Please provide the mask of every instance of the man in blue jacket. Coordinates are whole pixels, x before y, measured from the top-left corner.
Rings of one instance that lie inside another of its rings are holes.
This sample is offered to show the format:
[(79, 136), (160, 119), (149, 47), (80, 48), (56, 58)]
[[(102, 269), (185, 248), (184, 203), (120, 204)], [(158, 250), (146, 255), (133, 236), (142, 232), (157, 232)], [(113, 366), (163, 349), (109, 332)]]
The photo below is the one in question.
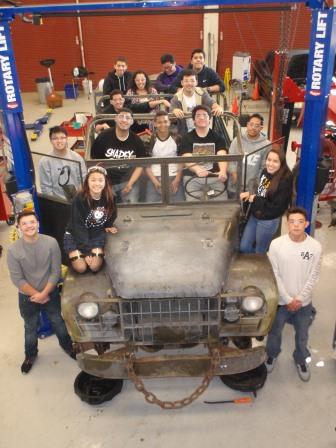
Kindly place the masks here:
[[(209, 67), (205, 66), (205, 52), (201, 49), (193, 49), (191, 56), (191, 61), (189, 67), (196, 73), (198, 82), (198, 87), (205, 89), (210, 93), (224, 92), (225, 89), (223, 81), (215, 71)], [(181, 82), (182, 76), (180, 74), (171, 85), (170, 92), (175, 93), (177, 89), (181, 87)]]
[(183, 69), (182, 66), (176, 64), (174, 56), (171, 54), (163, 54), (160, 59), (162, 66), (163, 72), (160, 74), (155, 82), (155, 87), (158, 92), (169, 93), (169, 89), (171, 85), (176, 78)]

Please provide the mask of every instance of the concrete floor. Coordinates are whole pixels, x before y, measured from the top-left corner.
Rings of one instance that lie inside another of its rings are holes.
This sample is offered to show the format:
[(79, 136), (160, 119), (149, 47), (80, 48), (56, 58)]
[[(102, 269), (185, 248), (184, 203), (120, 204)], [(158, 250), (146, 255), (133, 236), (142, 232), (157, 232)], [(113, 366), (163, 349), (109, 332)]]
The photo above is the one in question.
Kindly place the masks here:
[[(312, 377), (310, 383), (304, 383), (298, 378), (291, 354), (293, 349), (293, 328), (287, 325), (284, 333), (283, 350), (275, 370), (268, 378), (266, 384), (252, 404), (244, 405), (225, 404), (221, 405), (205, 405), (202, 400), (222, 400), (236, 398), (247, 395), (232, 390), (223, 385), (219, 378), (215, 378), (203, 396), (190, 406), (181, 410), (165, 411), (147, 403), (130, 381), (125, 381), (122, 392), (115, 399), (100, 406), (90, 406), (80, 401), (73, 391), (74, 380), (79, 370), (75, 362), (65, 355), (58, 346), (55, 335), (39, 342), (39, 359), (29, 375), (23, 376), (19, 370), (23, 357), (23, 322), (19, 315), (16, 290), (10, 282), (6, 265), (6, 248), (9, 243), (9, 228), (4, 222), (0, 223), (0, 242), (4, 247), (4, 254), (0, 261), (0, 325), (1, 331), (0, 354), (0, 448), (100, 448), (175, 447), (182, 443), (185, 448), (211, 447), (250, 448), (334, 448), (336, 439), (335, 427), (336, 393), (335, 378), (336, 364), (331, 347), (331, 342), (335, 320), (335, 301), (336, 229), (327, 227), (330, 216), (329, 207), (322, 202), (318, 218), (323, 224), (322, 228), (316, 231), (316, 238), (323, 244), (324, 254), (321, 278), (315, 294), (314, 302), (318, 313), (310, 334), (311, 364)], [(162, 399), (174, 400), (187, 395), (200, 383), (198, 379), (147, 380), (146, 385)], [(59, 124), (62, 120), (71, 118), (73, 111), (90, 111), (90, 103), (83, 97), (76, 102), (67, 99), (62, 108), (55, 110), (49, 125)], [(37, 104), (37, 95), (25, 95), (26, 110), (25, 115), (27, 122), (34, 120), (45, 112), (45, 107)], [(47, 128), (39, 141), (32, 144), (32, 150), (48, 150)]]

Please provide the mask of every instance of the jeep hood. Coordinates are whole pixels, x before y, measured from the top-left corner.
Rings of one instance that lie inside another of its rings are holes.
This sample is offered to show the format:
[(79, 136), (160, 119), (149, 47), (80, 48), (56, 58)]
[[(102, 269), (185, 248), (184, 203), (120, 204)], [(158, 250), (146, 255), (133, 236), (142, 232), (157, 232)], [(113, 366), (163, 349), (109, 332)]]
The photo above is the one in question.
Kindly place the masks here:
[(226, 279), (236, 240), (239, 210), (236, 205), (221, 204), (220, 205), (187, 207), (182, 210), (176, 207), (166, 208), (145, 208), (135, 207), (120, 209), (117, 224), (119, 231), (117, 235), (109, 235), (105, 250), (107, 271), (112, 283), (112, 290), (115, 295), (127, 299), (135, 298), (213, 297), (221, 291)]

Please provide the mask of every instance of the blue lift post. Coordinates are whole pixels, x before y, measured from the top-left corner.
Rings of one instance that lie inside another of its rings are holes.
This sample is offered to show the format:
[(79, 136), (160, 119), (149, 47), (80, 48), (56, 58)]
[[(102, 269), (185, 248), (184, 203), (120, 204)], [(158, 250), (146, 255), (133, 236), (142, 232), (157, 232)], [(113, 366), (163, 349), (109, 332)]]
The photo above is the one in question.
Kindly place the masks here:
[(0, 100), (6, 128), (6, 133), (11, 143), (13, 157), (15, 170), (17, 174), (17, 183), (19, 191), (27, 189), (32, 191), (33, 185), (33, 175), (30, 154), (30, 149), (26, 137), (23, 116), (23, 110), (15, 62), (10, 33), (10, 25), (11, 17), (0, 21)]
[[(22, 106), (13, 54), (9, 25), (16, 14), (28, 14), (39, 15), (65, 12), (90, 11), (161, 9), (181, 7), (201, 7), (215, 4), (220, 6), (257, 5), (254, 0), (187, 0), (165, 1), (155, 0), (150, 2), (143, 1), (131, 3), (126, 2), (65, 4), (12, 6), (0, 8), (0, 59), (0, 100), (2, 109), (5, 113), (6, 132), (11, 142), (14, 161), (14, 167), (19, 190), (26, 189), (33, 191), (33, 173), (31, 165), (29, 145), (26, 139), (22, 111)], [(335, 51), (335, 10), (326, 8), (324, 0), (308, 0), (307, 4), (313, 11), (309, 65), (307, 80), (307, 91), (301, 157), (301, 164), (298, 188), (298, 203), (307, 209), (311, 218), (317, 162), (320, 152), (320, 141), (324, 128), (324, 123), (327, 107), (327, 100), (331, 83), (331, 75)], [(12, 83), (12, 89), (16, 97), (17, 106), (10, 109), (7, 96), (9, 83)], [(304, 3), (304, 0), (277, 0), (277, 4)], [(274, 3), (274, 0), (259, 0), (259, 4)], [(317, 68), (320, 69), (320, 83), (317, 89)], [(7, 63), (4, 71), (3, 60)], [(2, 57), (9, 57), (5, 61)]]
[(335, 57), (336, 39), (336, 9), (330, 9), (328, 10), (313, 10), (310, 47), (307, 77), (305, 101), (305, 110), (303, 126), (303, 133), (301, 151), (300, 170), (298, 184), (297, 204), (303, 206), (308, 212), (310, 221), (315, 218), (312, 214), (315, 189), (316, 173), (317, 162), (321, 152), (321, 145), (324, 134), (325, 123)]

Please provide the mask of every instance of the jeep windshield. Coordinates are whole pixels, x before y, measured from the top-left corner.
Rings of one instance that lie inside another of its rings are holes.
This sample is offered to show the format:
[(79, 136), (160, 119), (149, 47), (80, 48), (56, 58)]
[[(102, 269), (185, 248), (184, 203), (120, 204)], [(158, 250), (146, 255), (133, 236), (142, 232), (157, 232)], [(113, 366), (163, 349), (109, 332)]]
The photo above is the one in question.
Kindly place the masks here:
[[(238, 185), (241, 185), (242, 155), (215, 155), (215, 144), (211, 143), (194, 145), (189, 154), (173, 157), (152, 157), (149, 141), (152, 137), (151, 132), (144, 133), (140, 136), (145, 146), (146, 156), (135, 158), (130, 151), (123, 151), (115, 148), (107, 143), (105, 153), (107, 158), (92, 158), (91, 149), (97, 137), (95, 130), (96, 125), (100, 123), (113, 120), (114, 115), (97, 115), (91, 124), (89, 130), (85, 156), (88, 167), (99, 164), (107, 169), (116, 197), (118, 204), (131, 206), (135, 204), (144, 206), (153, 204), (160, 205), (207, 203), (239, 200), (239, 188), (234, 196), (228, 199), (227, 188), (227, 177), (223, 177), (220, 173), (226, 170), (229, 163), (237, 163)], [(224, 117), (213, 119), (213, 129), (224, 139), (226, 152), (228, 152), (231, 140), (239, 128), (231, 114), (226, 113)], [(132, 191), (125, 200), (122, 192), (135, 170), (140, 170), (141, 174), (132, 186)], [(134, 119), (139, 120), (149, 116), (149, 114), (135, 114)]]

